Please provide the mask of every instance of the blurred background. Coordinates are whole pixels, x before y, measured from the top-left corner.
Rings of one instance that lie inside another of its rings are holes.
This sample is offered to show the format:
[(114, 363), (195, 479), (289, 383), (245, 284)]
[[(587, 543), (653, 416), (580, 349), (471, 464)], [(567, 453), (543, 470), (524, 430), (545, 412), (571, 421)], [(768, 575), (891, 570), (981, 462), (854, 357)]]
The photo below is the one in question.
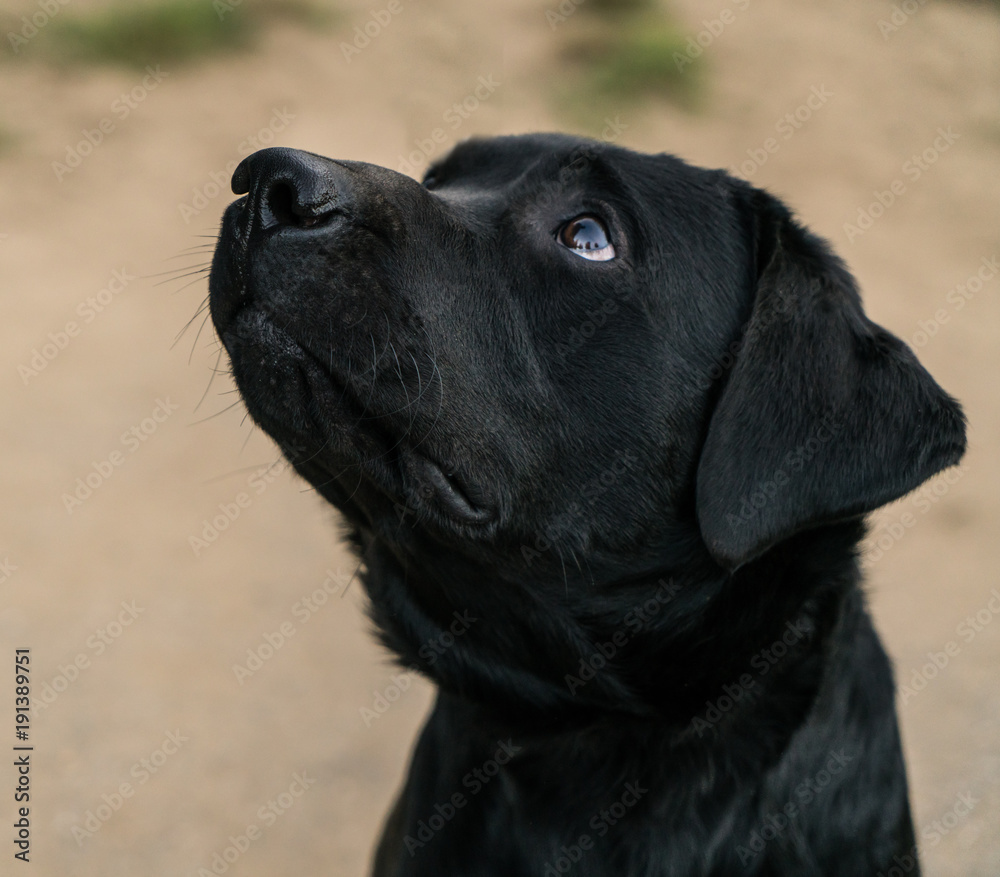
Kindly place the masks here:
[[(40, 875), (363, 874), (431, 696), (427, 684), (394, 668), (370, 637), (354, 562), (340, 545), (337, 516), (283, 466), (274, 447), (244, 416), (204, 311), (206, 266), (235, 163), (256, 148), (279, 144), (386, 165), (418, 177), (429, 160), (468, 136), (560, 129), (731, 170), (787, 199), (809, 226), (832, 241), (860, 280), (870, 316), (910, 342), (934, 376), (965, 404), (972, 426), (965, 464), (877, 514), (865, 557), (873, 610), (897, 669), (913, 804), (927, 875), (1000, 874), (1000, 588), (996, 524), (1000, 490), (997, 344), (1000, 339), (1000, 6), (948, 0), (838, 3), (803, 0), (480, 2), (476, 0), (120, 0), (6, 0), (0, 16), (0, 383), (3, 485), (0, 507), (0, 638), (8, 671), (0, 683), (0, 742), (8, 753), (15, 741), (13, 649), (31, 649), (31, 874)], [(14, 768), (0, 760), (1, 873), (13, 873)]]

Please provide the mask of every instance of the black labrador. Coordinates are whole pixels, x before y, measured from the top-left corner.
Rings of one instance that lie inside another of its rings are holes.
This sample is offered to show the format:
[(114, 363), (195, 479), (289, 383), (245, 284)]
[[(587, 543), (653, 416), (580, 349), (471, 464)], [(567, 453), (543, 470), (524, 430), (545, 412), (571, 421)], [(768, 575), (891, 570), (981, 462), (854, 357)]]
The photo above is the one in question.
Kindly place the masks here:
[(916, 875), (919, 867), (896, 717), (892, 671), (865, 607), (857, 559), (868, 512), (905, 494), (963, 455), (964, 415), (900, 340), (867, 319), (847, 268), (774, 197), (722, 172), (564, 135), (531, 135), (467, 141), (430, 168), (422, 184), (383, 167), (275, 147), (247, 157), (232, 177), (238, 199), (225, 214), (209, 282), (211, 313), (247, 407), (301, 475), (347, 517), (377, 628), (403, 664), (432, 678), (440, 690), (375, 856), (375, 875), (578, 875)]

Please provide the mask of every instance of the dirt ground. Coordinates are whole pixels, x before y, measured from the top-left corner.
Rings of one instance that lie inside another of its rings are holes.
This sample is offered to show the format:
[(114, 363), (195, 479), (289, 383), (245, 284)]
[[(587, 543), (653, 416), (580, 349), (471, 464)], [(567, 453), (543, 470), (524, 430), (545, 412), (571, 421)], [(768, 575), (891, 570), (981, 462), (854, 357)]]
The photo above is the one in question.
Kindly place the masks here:
[[(13, 649), (30, 648), (35, 708), (31, 717), (31, 864), (13, 866), (14, 772), (7, 754), (0, 769), (1, 874), (190, 877), (226, 867), (231, 875), (362, 874), (431, 695), (426, 683), (397, 673), (369, 636), (352, 560), (338, 543), (336, 514), (280, 465), (272, 444), (244, 419), (209, 327), (172, 343), (207, 295), (205, 282), (158, 276), (180, 266), (198, 267), (228, 200), (227, 172), (253, 145), (275, 143), (397, 167), (441, 126), (449, 144), (471, 135), (568, 128), (597, 137), (613, 123), (623, 144), (737, 170), (786, 198), (812, 228), (831, 239), (860, 280), (871, 316), (911, 342), (935, 377), (966, 405), (971, 445), (963, 467), (879, 513), (867, 560), (873, 611), (896, 665), (916, 821), (928, 875), (1000, 874), (1000, 601), (996, 523), (1000, 490), (1000, 405), (997, 392), (1000, 228), (1000, 20), (988, 7), (947, 2), (926, 4), (792, 2), (674, 3), (683, 28), (703, 44), (707, 89), (700, 112), (658, 101), (617, 106), (605, 122), (575, 123), (553, 110), (552, 90), (566, 87), (557, 50), (582, 10), (553, 25), (540, 4), (408, 0), (372, 42), (348, 60), (340, 48), (382, 3), (340, 0), (343, 18), (328, 32), (282, 24), (254, 52), (151, 74), (99, 68), (60, 74), (40, 62), (31, 45), (0, 63), (0, 122), (13, 142), (0, 156), (0, 323), (3, 491), (0, 506), (0, 640), (9, 674), (0, 683), (0, 742), (14, 746)], [(445, 113), (475, 89), (481, 76), (500, 84), (454, 128)], [(87, 131), (102, 131), (102, 143), (60, 171)], [(38, 4), (19, 0), (10, 6), (31, 14)]]

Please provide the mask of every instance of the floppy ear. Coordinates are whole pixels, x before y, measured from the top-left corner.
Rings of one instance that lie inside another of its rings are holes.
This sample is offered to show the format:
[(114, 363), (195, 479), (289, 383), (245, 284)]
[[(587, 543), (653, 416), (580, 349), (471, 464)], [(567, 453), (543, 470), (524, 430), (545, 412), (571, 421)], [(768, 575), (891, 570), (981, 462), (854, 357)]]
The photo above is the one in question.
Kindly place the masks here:
[(704, 540), (715, 561), (731, 571), (794, 533), (814, 526), (866, 513), (911, 491), (935, 473), (958, 462), (965, 450), (965, 420), (959, 405), (938, 386), (903, 342), (866, 318), (853, 278), (827, 245), (798, 226), (780, 203), (762, 191), (751, 196), (759, 276), (754, 303), (735, 361), (712, 416), (697, 470), (697, 515)]

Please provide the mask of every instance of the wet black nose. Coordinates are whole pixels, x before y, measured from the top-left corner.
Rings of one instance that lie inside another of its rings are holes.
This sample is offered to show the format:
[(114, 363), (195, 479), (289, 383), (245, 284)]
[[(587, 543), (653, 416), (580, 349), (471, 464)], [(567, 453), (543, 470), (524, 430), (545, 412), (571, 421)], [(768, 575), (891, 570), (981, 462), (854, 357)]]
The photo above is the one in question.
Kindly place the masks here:
[(244, 159), (235, 170), (231, 181), (234, 194), (248, 194), (247, 207), (250, 229), (265, 230), (280, 226), (308, 228), (321, 224), (332, 215), (346, 210), (351, 199), (347, 174), (336, 163), (308, 152), (281, 147), (260, 150)]

